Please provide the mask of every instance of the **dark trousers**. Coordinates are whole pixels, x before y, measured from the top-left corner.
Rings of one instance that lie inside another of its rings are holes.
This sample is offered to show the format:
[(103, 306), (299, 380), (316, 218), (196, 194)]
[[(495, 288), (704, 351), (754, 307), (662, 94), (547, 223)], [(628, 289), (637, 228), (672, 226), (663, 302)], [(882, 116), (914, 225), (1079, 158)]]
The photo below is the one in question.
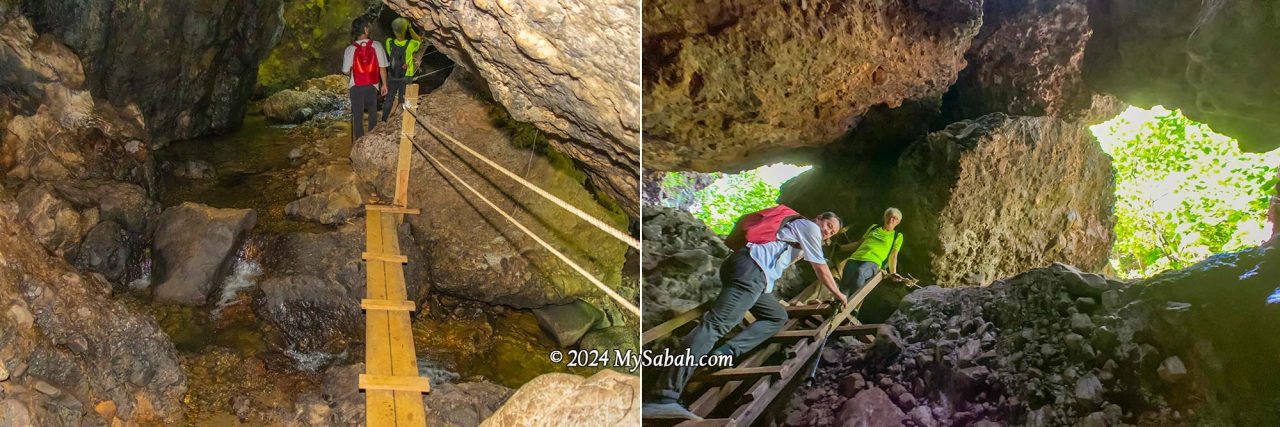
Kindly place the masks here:
[(405, 88), (411, 79), (407, 77), (403, 78), (398, 78), (390, 77), (388, 83), (388, 94), (384, 102), (384, 107), (382, 113), (382, 121), (388, 121), (394, 103), (398, 100), (401, 106), (404, 102)]
[[(788, 319), (785, 309), (772, 293), (764, 293), (766, 282), (764, 272), (755, 262), (746, 249), (740, 249), (724, 261), (720, 269), (722, 288), (711, 308), (705, 313), (700, 324), (683, 338), (680, 347), (671, 349), (672, 354), (681, 355), (688, 349), (695, 359), (709, 353), (716, 342), (744, 319), (745, 313), (749, 311), (754, 314), (757, 320), (718, 348), (715, 354), (732, 354), (735, 360), (777, 333)], [(696, 367), (692, 366), (673, 366), (662, 371), (652, 397), (660, 402), (677, 401)]]
[(357, 86), (351, 87), (349, 91), (351, 104), (353, 125), (353, 134), (355, 139), (358, 139), (364, 135), (365, 130), (362, 126), (363, 117), (367, 112), (368, 128), (371, 132), (377, 123), (377, 110), (378, 90), (376, 86), (370, 85), (368, 86)]
[(850, 297), (868, 282), (879, 271), (880, 267), (877, 263), (867, 261), (849, 260), (845, 265), (842, 271), (840, 286), (841, 291), (848, 297)]

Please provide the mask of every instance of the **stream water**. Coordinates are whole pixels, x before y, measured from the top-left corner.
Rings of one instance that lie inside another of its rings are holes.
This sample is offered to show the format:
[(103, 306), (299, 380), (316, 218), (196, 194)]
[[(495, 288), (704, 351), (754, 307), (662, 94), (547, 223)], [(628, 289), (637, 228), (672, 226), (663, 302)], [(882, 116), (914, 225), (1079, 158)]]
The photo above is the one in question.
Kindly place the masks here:
[[(223, 425), (245, 395), (262, 407), (288, 406), (300, 389), (317, 390), (326, 366), (356, 363), (364, 359), (359, 348), (340, 354), (303, 354), (283, 346), (276, 330), (254, 317), (251, 302), (258, 282), (272, 275), (263, 259), (264, 248), (279, 236), (289, 233), (322, 233), (332, 231), (332, 227), (287, 217), (284, 206), (297, 198), (295, 191), (301, 169), (289, 153), (310, 143), (327, 148), (333, 158), (348, 157), (351, 148), (350, 125), (344, 120), (296, 126), (275, 123), (252, 110), (241, 129), (227, 135), (174, 143), (158, 152), (160, 200), (166, 208), (189, 201), (222, 208), (253, 208), (259, 221), (240, 251), (230, 273), (207, 307), (168, 306), (137, 301), (139, 308), (152, 313), (177, 346), (188, 378), (189, 419), (196, 425)], [(569, 371), (561, 364), (550, 363), (547, 355), (558, 346), (541, 330), (531, 312), (462, 301), (442, 296), (432, 296), (433, 310), (423, 310), (414, 323), (414, 338), (419, 354), (420, 371), (434, 382), (486, 380), (514, 388), (543, 373)], [(217, 177), (196, 179), (174, 172), (190, 161), (210, 164)], [(233, 366), (248, 366), (248, 371), (233, 371)], [(144, 270), (141, 286), (150, 278)], [(574, 370), (580, 374), (591, 374), (593, 370)], [(361, 240), (350, 244), (362, 246)]]

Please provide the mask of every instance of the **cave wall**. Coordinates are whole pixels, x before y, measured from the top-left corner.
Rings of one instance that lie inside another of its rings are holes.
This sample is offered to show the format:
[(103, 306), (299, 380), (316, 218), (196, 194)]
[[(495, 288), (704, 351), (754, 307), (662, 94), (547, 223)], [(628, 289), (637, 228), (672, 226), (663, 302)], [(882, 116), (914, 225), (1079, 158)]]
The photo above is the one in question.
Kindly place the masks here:
[[(422, 214), (406, 217), (419, 244), (432, 291), (470, 300), (519, 308), (535, 308), (568, 303), (579, 297), (606, 311), (614, 319), (635, 319), (630, 313), (624, 313), (607, 296), (484, 204), (421, 156), (415, 155), (410, 176), (409, 205), (422, 208)], [(627, 216), (619, 211), (606, 211), (584, 187), (580, 172), (555, 163), (527, 148), (516, 147), (509, 133), (490, 116), (493, 105), (465, 83), (469, 79), (455, 74), (440, 88), (423, 97), (417, 114), (478, 152), (560, 198), (619, 229), (626, 229)], [(621, 270), (626, 262), (627, 246), (509, 179), (494, 176), (491, 169), (462, 152), (451, 153), (420, 128), (418, 142), (464, 180), (551, 244), (625, 297), (636, 301), (639, 292), (634, 283), (623, 279)], [(381, 127), (357, 141), (351, 153), (354, 169), (386, 199), (392, 194), (395, 158), (399, 139), (399, 128)]]
[[(351, 22), (357, 17), (374, 13), (382, 9), (381, 0), (297, 0), (285, 2), (283, 8), (283, 27), (278, 45), (262, 60), (258, 70), (258, 83), (266, 94), (289, 88), (309, 78), (341, 73), (342, 52), (351, 42), (350, 32)], [(374, 35), (390, 33), (389, 29), (377, 28)], [(376, 39), (382, 41), (384, 37)]]
[(884, 209), (893, 206), (903, 210), (904, 218), (898, 230), (904, 235), (904, 245), (899, 257), (899, 270), (927, 282), (950, 286), (985, 283), (1059, 260), (1090, 271), (1103, 269), (1113, 241), (1114, 174), (1108, 156), (1103, 152), (1083, 122), (1043, 117), (1018, 117), (995, 113), (978, 119), (956, 122), (913, 143), (892, 163), (867, 158), (825, 162), (783, 186), (780, 201), (798, 209), (814, 211), (829, 209), (840, 215), (855, 237), (872, 224), (880, 222)]
[(388, 7), (422, 27), (433, 45), (462, 68), (483, 79), (489, 92), (517, 120), (533, 124), (550, 136), (556, 149), (572, 158), (589, 175), (591, 184), (609, 195), (633, 217), (639, 216), (640, 89), (639, 68), (640, 8), (635, 0), (562, 0), (535, 2), (460, 0), (444, 3), (422, 0), (385, 0)]
[(936, 98), (946, 91), (965, 64), (963, 56), (981, 21), (981, 1), (934, 2), (916, 1), (833, 1), (785, 2), (738, 0), (711, 5), (687, 0), (645, 1), (644, 113), (646, 166), (658, 170), (730, 171), (757, 165), (763, 158), (791, 149), (829, 144), (857, 126), (862, 115), (875, 105), (897, 106), (908, 100)]
[(1088, 42), (1083, 61), (1084, 79), (1092, 88), (1113, 95), (1127, 103), (1145, 108), (1159, 104), (1171, 109), (1181, 109), (1186, 117), (1210, 126), (1214, 131), (1236, 138), (1242, 150), (1256, 152), (1268, 151), (1280, 145), (1280, 122), (1274, 119), (1280, 115), (1280, 80), (1276, 71), (1280, 66), (1280, 57), (1274, 54), (1280, 43), (1280, 10), (1273, 1), (1249, 0), (1202, 2), (1175, 1), (1089, 0), (1087, 4), (1093, 36)]
[(280, 36), (282, 0), (165, 0), (157, 1), (137, 0), (115, 1), (93, 0), (23, 0), (23, 10), (38, 31), (56, 36), (84, 60), (86, 82), (94, 95), (119, 105), (135, 104), (145, 118), (147, 129), (156, 144), (230, 131), (240, 125), (256, 83), (259, 61), (271, 51)]

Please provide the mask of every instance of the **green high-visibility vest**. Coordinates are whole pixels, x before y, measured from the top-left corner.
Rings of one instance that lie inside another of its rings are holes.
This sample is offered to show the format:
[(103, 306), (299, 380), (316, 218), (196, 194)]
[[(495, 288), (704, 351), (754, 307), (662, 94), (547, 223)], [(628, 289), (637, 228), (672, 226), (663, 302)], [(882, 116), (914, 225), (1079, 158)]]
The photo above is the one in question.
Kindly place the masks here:
[[(393, 46), (406, 48), (403, 60), (403, 64), (407, 64), (407, 68), (404, 75), (406, 77), (410, 77), (414, 76), (415, 70), (415, 65), (413, 60), (413, 56), (420, 47), (422, 43), (413, 39), (401, 40), (396, 40), (393, 38), (386, 39), (386, 52), (389, 58), (393, 51)], [(397, 65), (395, 59), (388, 58), (392, 60), (393, 65)]]

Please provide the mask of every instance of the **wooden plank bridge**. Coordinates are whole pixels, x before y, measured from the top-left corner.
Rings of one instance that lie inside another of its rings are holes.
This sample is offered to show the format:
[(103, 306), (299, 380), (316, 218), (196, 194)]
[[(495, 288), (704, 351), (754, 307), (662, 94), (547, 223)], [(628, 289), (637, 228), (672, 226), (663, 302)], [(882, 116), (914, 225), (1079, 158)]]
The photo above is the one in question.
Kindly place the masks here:
[[(783, 392), (808, 376), (810, 363), (815, 363), (829, 337), (852, 336), (869, 343), (880, 325), (876, 324), (861, 324), (852, 314), (880, 282), (883, 274), (878, 274), (871, 279), (841, 309), (827, 303), (811, 302), (826, 289), (817, 281), (784, 304), (789, 317), (782, 330), (759, 347), (737, 359), (734, 367), (716, 370), (701, 370), (694, 375), (686, 389), (685, 396), (698, 396), (687, 408), (705, 420), (699, 422), (648, 417), (643, 418), (644, 425), (689, 427), (698, 426), (748, 426), (762, 422), (761, 417)], [(686, 330), (685, 326), (702, 316), (711, 305), (710, 301), (643, 332), (641, 346), (647, 346), (678, 331)], [(748, 314), (743, 326), (755, 320)]]
[[(367, 270), (367, 294), (360, 304), (366, 312), (366, 337), (365, 342), (366, 372), (359, 377), (359, 388), (366, 391), (366, 426), (425, 426), (425, 409), (422, 394), (430, 390), (428, 379), (420, 376), (412, 333), (410, 313), (416, 310), (415, 303), (408, 299), (403, 268), (408, 259), (400, 251), (397, 229), (405, 214), (418, 214), (419, 210), (406, 207), (413, 136), (416, 128), (414, 120), (409, 114), (403, 114), (401, 140), (398, 149), (394, 198), (391, 205), (366, 204), (366, 250), (362, 255)], [(410, 109), (417, 105), (418, 85), (412, 84), (406, 87), (404, 109)]]

